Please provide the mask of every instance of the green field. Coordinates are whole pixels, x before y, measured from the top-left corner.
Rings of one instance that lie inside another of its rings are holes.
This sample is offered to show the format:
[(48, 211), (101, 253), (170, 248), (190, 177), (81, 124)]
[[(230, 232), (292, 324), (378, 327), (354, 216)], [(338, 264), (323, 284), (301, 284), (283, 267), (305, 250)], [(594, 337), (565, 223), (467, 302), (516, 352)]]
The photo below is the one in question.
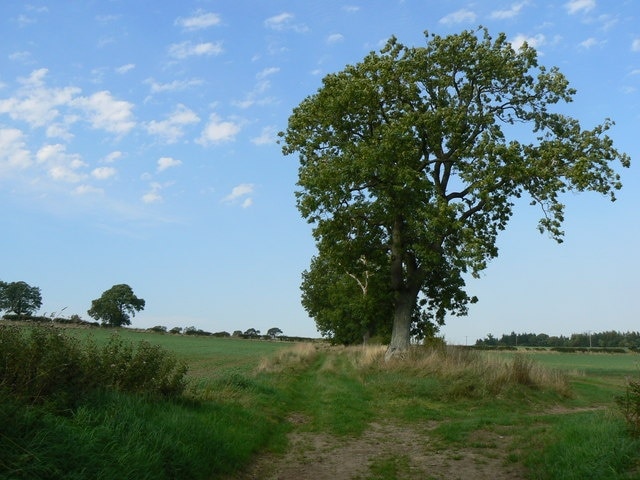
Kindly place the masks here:
[[(419, 349), (403, 361), (383, 362), (383, 348), (341, 348), (322, 345), (144, 333), (124, 329), (117, 333), (125, 341), (157, 343), (189, 365), (189, 384), (182, 399), (165, 399), (107, 391), (86, 399), (64, 411), (55, 411), (45, 404), (22, 404), (3, 394), (0, 417), (0, 479), (126, 478), (175, 479), (325, 478), (346, 479), (474, 478), (479, 479), (617, 479), (640, 478), (640, 442), (630, 435), (613, 397), (624, 392), (626, 377), (638, 378), (638, 354), (559, 353), (534, 351), (485, 353), (448, 349), (429, 351)], [(105, 329), (69, 330), (67, 335), (105, 345), (114, 331)]]

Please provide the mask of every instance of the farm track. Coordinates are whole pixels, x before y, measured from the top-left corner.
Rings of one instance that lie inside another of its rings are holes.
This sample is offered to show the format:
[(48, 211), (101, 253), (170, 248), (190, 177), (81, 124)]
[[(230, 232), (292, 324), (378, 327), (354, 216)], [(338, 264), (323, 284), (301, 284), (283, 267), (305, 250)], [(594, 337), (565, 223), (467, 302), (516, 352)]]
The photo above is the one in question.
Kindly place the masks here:
[[(474, 431), (466, 447), (444, 446), (430, 433), (439, 423), (431, 422), (420, 425), (403, 425), (392, 423), (372, 423), (363, 434), (357, 437), (345, 437), (305, 431), (305, 418), (296, 415), (289, 418), (294, 427), (289, 436), (289, 448), (284, 455), (264, 454), (258, 457), (253, 465), (243, 474), (232, 478), (240, 480), (359, 480), (382, 478), (448, 480), (466, 479), (485, 480), (519, 480), (525, 478), (525, 469), (518, 464), (508, 461), (509, 454), (513, 451), (513, 439), (507, 428)], [(389, 477), (376, 472), (376, 468), (393, 474)]]

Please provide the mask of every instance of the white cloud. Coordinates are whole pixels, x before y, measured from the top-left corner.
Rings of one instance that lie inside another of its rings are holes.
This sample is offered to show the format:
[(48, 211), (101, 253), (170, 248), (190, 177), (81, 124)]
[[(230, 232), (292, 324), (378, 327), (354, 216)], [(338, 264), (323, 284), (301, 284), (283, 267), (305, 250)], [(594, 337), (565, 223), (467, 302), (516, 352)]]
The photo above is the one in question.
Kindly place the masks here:
[(273, 103), (274, 99), (271, 97), (262, 97), (260, 96), (270, 88), (271, 84), (268, 80), (262, 80), (257, 83), (252, 91), (248, 92), (243, 100), (237, 100), (232, 102), (233, 105), (244, 109), (251, 107), (255, 104), (262, 105), (267, 105)]
[(110, 167), (98, 167), (91, 171), (91, 176), (99, 180), (105, 180), (114, 176), (117, 172), (116, 168)]
[(591, 37), (579, 43), (579, 46), (584, 49), (589, 49), (601, 43), (596, 38), (592, 37)]
[(147, 132), (160, 138), (165, 143), (169, 144), (176, 143), (184, 134), (184, 127), (188, 125), (198, 123), (200, 119), (197, 114), (182, 104), (179, 104), (174, 112), (170, 114), (166, 120), (158, 121), (152, 121), (146, 124)]
[(176, 80), (166, 84), (159, 83), (154, 80), (150, 78), (144, 82), (151, 85), (151, 93), (156, 93), (176, 91), (184, 90), (191, 87), (202, 85), (204, 82), (200, 79)]
[(115, 99), (109, 91), (100, 91), (88, 97), (79, 97), (73, 100), (73, 105), (84, 111), (90, 124), (96, 129), (101, 129), (119, 135), (124, 135), (133, 129), (136, 124), (133, 118), (133, 104), (126, 101)]
[(293, 31), (299, 33), (309, 32), (309, 28), (304, 24), (294, 23), (294, 15), (290, 13), (284, 12), (280, 14), (270, 17), (264, 21), (264, 25), (268, 28), (278, 31)]
[(546, 43), (546, 37), (542, 34), (538, 34), (534, 36), (527, 36), (523, 34), (518, 34), (511, 42), (512, 46), (515, 50), (519, 50), (525, 42), (532, 48), (537, 49)]
[(112, 163), (119, 159), (124, 155), (121, 151), (113, 151), (103, 158), (102, 161), (105, 163)]
[(439, 20), (439, 23), (447, 25), (450, 25), (462, 23), (471, 23), (476, 21), (477, 15), (473, 12), (464, 8), (443, 17)]
[(240, 132), (241, 128), (238, 123), (231, 121), (223, 121), (217, 114), (213, 113), (210, 116), (209, 121), (197, 142), (198, 143), (204, 146), (221, 143), (234, 140), (236, 135)]
[(116, 68), (115, 71), (119, 74), (124, 74), (135, 68), (135, 64), (129, 63)]
[(28, 51), (19, 51), (9, 54), (8, 58), (12, 61), (22, 62), (23, 63), (27, 63), (31, 58), (31, 53)]
[(157, 162), (157, 172), (161, 172), (167, 169), (175, 167), (182, 165), (182, 161), (169, 157), (161, 157)]
[(565, 8), (567, 9), (568, 13), (572, 15), (581, 12), (587, 12), (595, 8), (596, 4), (596, 0), (573, 0), (565, 3)]
[(163, 198), (160, 193), (163, 187), (160, 183), (153, 182), (150, 186), (151, 188), (149, 192), (145, 193), (142, 197), (142, 201), (147, 204), (156, 203), (160, 202)]
[(349, 13), (354, 13), (360, 11), (360, 7), (352, 5), (346, 5), (342, 7), (342, 10)]
[(640, 38), (636, 38), (638, 39), (634, 39), (631, 46), (631, 50), (635, 52), (640, 51)]
[(278, 73), (281, 69), (277, 67), (269, 67), (264, 69), (256, 75), (257, 80), (258, 79), (263, 79), (274, 74)]
[(85, 179), (87, 175), (78, 171), (87, 165), (81, 158), (79, 154), (66, 153), (66, 146), (59, 144), (50, 144), (42, 147), (36, 154), (36, 158), (38, 163), (43, 165), (48, 174), (53, 180), (71, 183), (77, 183)]
[(22, 131), (14, 128), (8, 128), (4, 129), (0, 128), (0, 176), (6, 172), (16, 170), (22, 170), (27, 168), (32, 165), (31, 155), (29, 151), (26, 147), (25, 137)]
[(221, 23), (221, 17), (217, 14), (204, 12), (200, 10), (193, 16), (185, 18), (178, 18), (175, 22), (175, 24), (181, 26), (184, 30), (192, 31), (209, 28), (210, 27), (215, 26)]
[(230, 194), (223, 198), (222, 202), (233, 204), (237, 203), (238, 201), (242, 199), (242, 203), (241, 204), (242, 208), (248, 208), (253, 204), (253, 200), (250, 196), (254, 191), (254, 184), (244, 183), (238, 185), (233, 188)]
[(212, 42), (201, 43), (195, 44), (189, 41), (179, 43), (170, 45), (168, 52), (171, 57), (179, 59), (182, 59), (193, 56), (212, 55), (220, 55), (223, 51), (222, 42), (210, 43)]
[(276, 143), (277, 135), (276, 128), (272, 126), (268, 126), (263, 128), (260, 135), (251, 139), (251, 142), (258, 146), (272, 144)]
[(336, 33), (332, 34), (327, 37), (326, 42), (329, 44), (333, 44), (341, 42), (344, 40), (344, 36), (342, 34)]
[(527, 2), (521, 2), (519, 3), (515, 3), (511, 5), (509, 9), (501, 10), (496, 10), (490, 13), (490, 18), (500, 20), (513, 18), (520, 14), (523, 7), (527, 5)]
[(69, 104), (76, 94), (80, 93), (80, 89), (76, 87), (50, 88), (45, 86), (44, 80), (49, 70), (43, 68), (32, 72), (28, 78), (19, 79), (21, 86), (17, 93), (14, 97), (0, 100), (0, 113), (8, 114), (13, 120), (26, 121), (31, 127), (41, 127), (54, 121), (60, 114), (58, 108)]

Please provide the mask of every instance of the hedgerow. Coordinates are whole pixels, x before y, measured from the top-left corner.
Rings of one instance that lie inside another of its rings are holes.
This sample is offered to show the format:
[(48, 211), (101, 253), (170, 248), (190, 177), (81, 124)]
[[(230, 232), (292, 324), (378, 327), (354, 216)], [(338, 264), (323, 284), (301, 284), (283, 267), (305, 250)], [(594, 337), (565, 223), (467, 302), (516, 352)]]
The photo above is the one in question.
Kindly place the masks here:
[(89, 394), (101, 388), (131, 393), (139, 393), (169, 397), (176, 397), (182, 394), (186, 387), (186, 365), (178, 361), (172, 353), (144, 341), (135, 344), (122, 340), (116, 333), (105, 345), (100, 346), (93, 340), (81, 341), (52, 326), (41, 326), (25, 327), (6, 325), (0, 325), (0, 390), (17, 398), (32, 403), (54, 402), (61, 408), (71, 407)]

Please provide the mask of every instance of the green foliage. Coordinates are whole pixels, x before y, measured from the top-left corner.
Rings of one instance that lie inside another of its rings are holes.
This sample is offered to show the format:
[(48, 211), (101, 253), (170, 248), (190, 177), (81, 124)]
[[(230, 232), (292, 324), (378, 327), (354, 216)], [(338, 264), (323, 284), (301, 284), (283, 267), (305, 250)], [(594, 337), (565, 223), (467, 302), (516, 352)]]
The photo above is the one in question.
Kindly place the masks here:
[(41, 293), (39, 287), (33, 287), (22, 281), (8, 283), (0, 281), (0, 311), (4, 310), (8, 312), (12, 312), (19, 318), (31, 315), (41, 307), (42, 303)]
[[(276, 327), (271, 327), (267, 332), (267, 336), (272, 337), (270, 338), (275, 338), (283, 334), (283, 332), (280, 328)], [(229, 336), (228, 334), (225, 336)]]
[[(315, 275), (313, 263), (302, 289), (322, 298), (332, 296), (322, 291), (337, 280), (344, 293), (333, 295), (349, 310), (359, 309), (361, 301), (350, 300), (347, 275), (362, 279), (365, 271), (391, 282), (367, 294), (379, 306), (389, 294), (394, 318), (390, 352), (408, 349), (411, 332), (442, 324), (447, 314), (464, 315), (474, 298), (466, 295), (464, 273), (479, 274), (498, 253), (495, 241), (512, 216), (515, 200), (526, 194), (542, 211), (539, 228), (561, 242), (564, 208), (559, 195), (572, 191), (593, 191), (615, 199), (614, 192), (622, 186), (612, 162), (629, 167), (629, 156), (616, 150), (606, 133), (613, 124), (609, 119), (587, 131), (576, 120), (551, 110), (554, 104), (571, 101), (575, 92), (558, 69), (539, 66), (535, 49), (525, 44), (516, 52), (502, 32), (494, 40), (485, 29), (446, 36), (428, 35), (425, 47), (406, 47), (392, 37), (379, 53), (372, 52), (359, 63), (324, 78), (322, 87), (295, 107), (282, 138), (284, 154), (300, 154), (297, 205), (303, 217), (313, 224), (318, 253), (314, 262), (331, 266), (330, 276)], [(334, 306), (323, 307), (319, 301), (312, 314), (322, 322), (323, 309), (332, 319)], [(520, 140), (521, 126), (528, 127), (535, 136), (526, 135)], [(358, 325), (350, 316), (344, 323)], [(376, 318), (366, 317), (370, 323), (377, 324)]]
[(119, 284), (112, 287), (103, 293), (101, 297), (92, 301), (92, 305), (90, 309), (87, 313), (94, 319), (102, 321), (103, 324), (114, 327), (117, 327), (131, 324), (130, 316), (135, 316), (136, 312), (144, 309), (146, 301), (135, 296), (130, 286), (123, 284)]
[(174, 355), (158, 346), (142, 341), (137, 346), (114, 335), (105, 345), (99, 346), (93, 341), (83, 342), (66, 334), (63, 330), (50, 327), (38, 327), (28, 328), (0, 325), (0, 390), (24, 401), (34, 403), (52, 402), (60, 409), (70, 408), (96, 390), (109, 389), (127, 392), (176, 397), (182, 394), (186, 387), (186, 366), (177, 360)]
[(616, 396), (615, 400), (626, 421), (628, 427), (631, 433), (636, 436), (640, 436), (640, 380), (628, 378), (625, 387), (625, 391), (623, 395)]

